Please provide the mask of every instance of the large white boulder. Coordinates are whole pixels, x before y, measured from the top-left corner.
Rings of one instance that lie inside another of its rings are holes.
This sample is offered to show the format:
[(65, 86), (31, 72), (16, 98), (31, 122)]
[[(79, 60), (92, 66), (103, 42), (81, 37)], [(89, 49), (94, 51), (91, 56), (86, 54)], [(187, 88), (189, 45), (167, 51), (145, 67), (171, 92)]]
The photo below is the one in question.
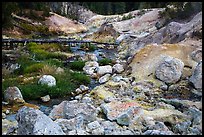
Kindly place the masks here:
[(53, 76), (49, 75), (44, 75), (39, 79), (38, 84), (45, 84), (51, 87), (52, 86), (56, 86), (56, 80)]

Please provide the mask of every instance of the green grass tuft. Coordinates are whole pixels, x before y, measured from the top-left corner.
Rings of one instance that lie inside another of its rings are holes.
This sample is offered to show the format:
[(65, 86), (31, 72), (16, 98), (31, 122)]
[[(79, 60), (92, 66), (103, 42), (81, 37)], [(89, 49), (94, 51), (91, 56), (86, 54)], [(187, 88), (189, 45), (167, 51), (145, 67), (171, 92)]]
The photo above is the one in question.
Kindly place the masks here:
[(85, 66), (85, 61), (83, 61), (79, 60), (79, 61), (70, 62), (69, 65), (70, 69), (79, 71), (83, 71), (83, 67)]
[(112, 60), (108, 58), (103, 58), (105, 59), (102, 59), (98, 61), (99, 65), (103, 66), (106, 65), (111, 65), (112, 64)]

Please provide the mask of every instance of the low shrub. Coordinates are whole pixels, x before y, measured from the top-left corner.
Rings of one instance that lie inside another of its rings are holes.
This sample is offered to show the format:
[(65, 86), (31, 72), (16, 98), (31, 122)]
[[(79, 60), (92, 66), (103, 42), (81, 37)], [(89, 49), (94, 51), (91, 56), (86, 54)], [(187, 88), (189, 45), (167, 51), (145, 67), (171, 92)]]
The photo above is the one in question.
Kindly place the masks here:
[(79, 60), (79, 61), (70, 62), (68, 66), (70, 67), (70, 69), (74, 70), (83, 71), (83, 67), (85, 66), (85, 61), (83, 61)]
[(108, 65), (112, 64), (112, 60), (108, 58), (103, 58), (105, 59), (102, 59), (98, 61), (99, 65), (104, 66), (104, 65)]
[(24, 68), (24, 73), (31, 73), (36, 72), (40, 72), (45, 65), (46, 64), (40, 63), (37, 63), (33, 64)]
[(50, 65), (50, 66), (63, 67), (63, 65), (62, 61), (61, 61), (58, 59), (57, 59), (53, 58), (55, 59), (50, 59), (44, 60), (44, 63)]
[(80, 84), (85, 84), (85, 85), (89, 84), (91, 80), (90, 77), (89, 77), (86, 75), (82, 73), (75, 72), (71, 74), (72, 79), (77, 83)]
[(94, 51), (98, 48), (94, 45), (92, 44), (89, 45), (85, 43), (82, 43), (80, 46), (80, 48), (84, 49), (88, 49), (88, 51)]

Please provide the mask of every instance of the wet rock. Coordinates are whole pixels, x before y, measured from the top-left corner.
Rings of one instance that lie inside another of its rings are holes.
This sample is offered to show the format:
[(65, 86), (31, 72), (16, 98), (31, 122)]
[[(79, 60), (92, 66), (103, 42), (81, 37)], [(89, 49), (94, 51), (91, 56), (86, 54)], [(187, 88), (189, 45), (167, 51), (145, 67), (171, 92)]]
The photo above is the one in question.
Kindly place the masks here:
[(180, 60), (176, 58), (173, 58), (169, 56), (168, 56), (164, 58), (163, 63), (162, 61), (156, 69), (155, 73), (156, 77), (164, 82), (169, 84), (176, 83), (180, 78), (181, 77), (184, 66), (184, 63)]
[(202, 61), (200, 61), (193, 72), (193, 73), (189, 80), (192, 84), (193, 82), (194, 87), (197, 89), (202, 89)]
[(115, 64), (113, 67), (113, 72), (120, 73), (122, 73), (124, 70), (123, 65), (119, 64)]
[(2, 113), (2, 119), (5, 119), (6, 118), (6, 114), (4, 113)]
[(15, 87), (9, 87), (5, 90), (4, 95), (4, 100), (10, 104), (17, 103), (24, 103), (25, 102), (22, 95), (20, 90), (18, 89), (20, 88), (13, 86)]
[(75, 91), (76, 94), (81, 94), (82, 92), (83, 91), (79, 88), (78, 87)]
[(7, 115), (11, 112), (7, 109), (5, 113), (6, 113)]
[(53, 76), (49, 75), (44, 75), (39, 79), (38, 84), (45, 84), (51, 87), (54, 86), (56, 86), (56, 80)]
[(48, 95), (41, 97), (41, 100), (44, 102), (49, 102), (50, 100), (50, 96)]
[(78, 88), (80, 88), (82, 92), (90, 90), (88, 89), (90, 88), (84, 85), (80, 85), (80, 87)]
[(100, 78), (99, 79), (99, 83), (102, 84), (106, 82), (110, 79), (110, 74), (106, 74)]
[(20, 135), (65, 135), (65, 133), (64, 133), (59, 125), (51, 120), (51, 119), (42, 112), (38, 110), (36, 110), (32, 108), (26, 107), (22, 107), (18, 112), (16, 118), (17, 122), (18, 120), (18, 125), (17, 134)]
[(101, 66), (97, 67), (97, 74), (101, 76), (108, 73), (111, 74), (112, 74), (112, 67), (109, 65), (104, 65), (106, 66)]

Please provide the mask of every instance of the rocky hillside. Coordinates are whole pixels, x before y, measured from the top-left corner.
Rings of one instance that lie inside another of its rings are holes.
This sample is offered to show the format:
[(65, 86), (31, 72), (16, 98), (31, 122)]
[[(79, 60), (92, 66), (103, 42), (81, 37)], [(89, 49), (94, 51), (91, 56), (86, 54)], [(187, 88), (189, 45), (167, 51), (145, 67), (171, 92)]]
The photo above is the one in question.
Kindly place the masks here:
[[(75, 79), (70, 80), (79, 66), (81, 72), (96, 82), (90, 85), (78, 84), (74, 91), (72, 91), (70, 99), (65, 99), (56, 105), (52, 107), (50, 111), (43, 111), (37, 107), (26, 104), (22, 93), (26, 90), (21, 90), (17, 87), (7, 87), (4, 93), (4, 97), (2, 118), (3, 134), (34, 135), (202, 135), (202, 11), (185, 20), (165, 22), (165, 18), (159, 15), (164, 9), (155, 8), (151, 9), (136, 10), (128, 13), (117, 15), (91, 15), (83, 24), (75, 22), (54, 13), (44, 23), (56, 31), (61, 31), (68, 35), (70, 32), (75, 38), (103, 42), (114, 42), (120, 44), (116, 47), (109, 45), (98, 45), (96, 50), (92, 47), (94, 51), (89, 50), (90, 46), (81, 45), (78, 49), (74, 45), (74, 51), (71, 58), (65, 57), (68, 65), (75, 61), (71, 60), (76, 58), (84, 62), (83, 66), (77, 65), (71, 69), (69, 73), (65, 76), (67, 66), (61, 66), (50, 71), (48, 75), (43, 73), (47, 69), (37, 71), (38, 75), (33, 75), (31, 81), (35, 80), (39, 88), (45, 88), (40, 84), (46, 84), (51, 92), (45, 92), (56, 95), (62, 93), (61, 86), (67, 90), (65, 80), (71, 82), (75, 81)], [(49, 48), (45, 45), (40, 49), (35, 49), (40, 45), (32, 44), (28, 48), (36, 55), (29, 58), (36, 59), (42, 63), (39, 53), (45, 53), (44, 49), (52, 53), (63, 52), (62, 48), (56, 47)], [(18, 106), (15, 112), (16, 117), (13, 121), (8, 119), (12, 104), (13, 103)], [(53, 99), (49, 95), (39, 97), (43, 102), (48, 102)], [(55, 57), (64, 61), (60, 55), (53, 55), (47, 57)], [(18, 76), (18, 80), (22, 81), (27, 75)], [(107, 55), (110, 49), (112, 56)], [(56, 79), (60, 79), (59, 83)]]

